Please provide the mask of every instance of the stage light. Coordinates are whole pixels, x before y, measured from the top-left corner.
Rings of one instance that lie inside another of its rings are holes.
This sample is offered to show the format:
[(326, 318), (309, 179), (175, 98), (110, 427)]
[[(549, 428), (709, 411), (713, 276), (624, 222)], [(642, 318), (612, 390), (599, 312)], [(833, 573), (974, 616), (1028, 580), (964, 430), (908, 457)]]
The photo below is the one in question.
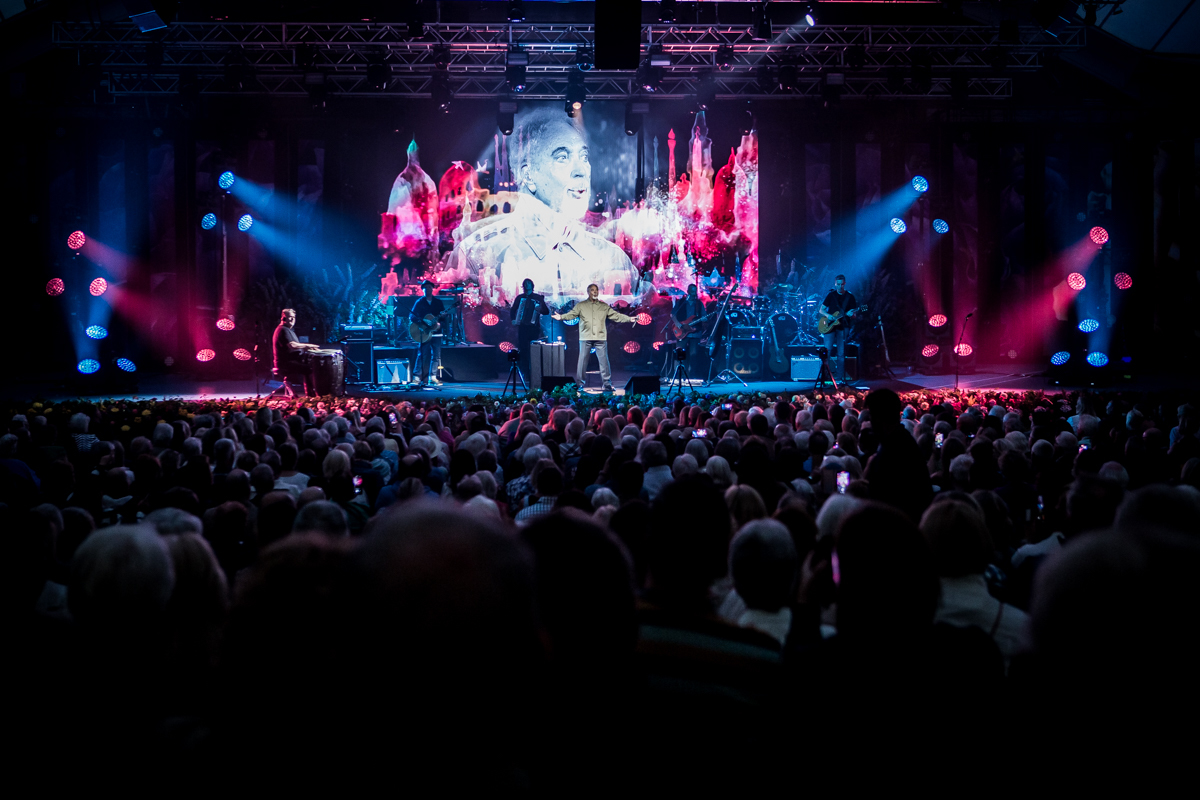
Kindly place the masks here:
[(225, 171), (218, 177), (218, 185), (221, 189), (228, 190), (232, 188), (236, 180), (234, 173), (230, 171)]
[(328, 83), (324, 73), (317, 71), (305, 72), (303, 80), (311, 109), (319, 111), (325, 109), (328, 97)]
[(1089, 353), (1086, 359), (1089, 365), (1096, 367), (1102, 367), (1108, 364), (1109, 360), (1108, 356), (1104, 353), (1099, 351), (1094, 351)]
[(731, 45), (720, 45), (717, 49), (715, 57), (715, 64), (720, 71), (729, 71), (733, 69), (734, 49)]
[(1090, 229), (1089, 236), (1092, 242), (1098, 245), (1102, 245), (1109, 241), (1109, 232), (1103, 227), (1097, 226)]
[(206, 348), (199, 350), (196, 354), (196, 360), (202, 362), (207, 362), (213, 360), (215, 357), (215, 352), (211, 349)]
[(1057, 366), (1061, 366), (1067, 363), (1070, 358), (1070, 353), (1067, 351), (1060, 351), (1053, 354), (1050, 360), (1052, 365)]
[(711, 108), (716, 101), (717, 89), (715, 78), (710, 74), (701, 74), (697, 80), (697, 84), (696, 105), (699, 110), (707, 110)]
[(99, 325), (92, 325), (86, 328), (85, 332), (88, 337), (92, 339), (98, 340), (106, 338), (108, 335), (107, 329)]
[(762, 2), (754, 11), (754, 15), (751, 38), (756, 41), (769, 41), (773, 38), (773, 34), (771, 16), (768, 2)]
[(637, 353), (640, 351), (641, 347), (639, 343), (635, 341), (627, 341), (623, 347), (624, 352), (632, 355)]
[(236, 360), (243, 361), (249, 361), (252, 357), (250, 351), (244, 348), (238, 348), (233, 352), (233, 356)]
[(92, 374), (96, 372), (100, 369), (100, 363), (94, 359), (85, 359), (78, 362), (77, 369), (81, 374)]
[(625, 131), (627, 135), (632, 136), (637, 134), (641, 127), (642, 123), (642, 114), (649, 110), (647, 103), (637, 103), (630, 101), (625, 104)]
[(953, 352), (957, 355), (964, 358), (973, 354), (973, 347), (969, 344), (964, 342), (955, 346)]
[(132, 360), (123, 357), (117, 359), (116, 366), (123, 371), (129, 373), (136, 372), (136, 365)]
[(1119, 290), (1127, 290), (1131, 288), (1133, 282), (1131, 276), (1121, 271), (1114, 276), (1114, 283)]
[(86, 235), (81, 231), (77, 230), (68, 235), (67, 242), (67, 246), (73, 250), (80, 250), (86, 243)]
[(817, 25), (818, 20), (816, 12), (816, 3), (811, 2), (806, 4), (804, 16), (804, 20), (809, 27)]
[(482, 324), (489, 327), (497, 325), (500, 321), (498, 315), (494, 313), (487, 313), (482, 316), (481, 320)]
[(661, 341), (655, 341), (652, 346), (654, 350), (658, 351), (664, 346), (665, 342)]
[(510, 353), (518, 350), (516, 345), (510, 342), (504, 341), (499, 344), (498, 347), (500, 351), (506, 353)]
[(594, 49), (589, 45), (577, 45), (575, 52), (575, 67), (580, 71), (590, 71), (594, 66)]
[(96, 278), (91, 283), (89, 287), (89, 292), (94, 296), (98, 297), (105, 293), (108, 287), (108, 284), (106, 280), (102, 278)]
[(1069, 288), (1076, 291), (1080, 291), (1086, 287), (1086, 278), (1081, 273), (1073, 272), (1067, 276), (1067, 284)]
[(510, 0), (508, 7), (507, 18), (510, 23), (517, 23), (524, 22), (526, 18), (522, 0)]
[(921, 355), (927, 359), (931, 359), (937, 356), (940, 350), (939, 344), (928, 344), (922, 348)]
[(781, 92), (790, 93), (795, 92), (798, 86), (798, 72), (795, 64), (785, 64), (779, 67), (778, 74), (778, 86)]
[(932, 224), (932, 227), (935, 233), (940, 234), (946, 234), (949, 230), (949, 226), (947, 222), (939, 218), (934, 220)]
[(919, 175), (912, 178), (911, 185), (914, 190), (919, 193), (924, 193), (928, 190), (929, 186), (928, 180), (922, 176)]
[(934, 314), (929, 317), (928, 324), (932, 327), (939, 328), (947, 324), (948, 320), (947, 316), (942, 314)]
[(893, 218), (889, 224), (892, 231), (897, 234), (903, 234), (908, 229), (906, 224), (901, 218)]
[(168, 356), (164, 358), (163, 362), (165, 366), (169, 367), (174, 366), (175, 360), (172, 356)]
[(643, 91), (650, 93), (658, 91), (661, 82), (662, 74), (662, 69), (652, 67), (648, 64), (644, 64), (638, 68), (636, 75), (636, 81)]
[[(174, 20), (176, 12), (176, 4), (149, 0), (127, 0), (125, 7), (129, 20), (138, 28), (140, 33), (147, 33), (165, 28)], [(34, 5), (30, 2), (27, 7)]]
[(230, 317), (222, 317), (216, 321), (216, 326), (219, 330), (226, 331), (231, 331), (235, 329), (235, 321)]
[(1099, 329), (1100, 325), (1098, 320), (1092, 318), (1088, 318), (1079, 322), (1078, 328), (1081, 332), (1090, 333)]
[(643, 312), (636, 315), (635, 320), (638, 325), (646, 326), (652, 324), (652, 317), (649, 313)]
[(438, 75), (434, 77), (431, 87), (431, 97), (440, 110), (444, 113), (449, 113), (453, 95), (447, 76)]
[(204, 214), (200, 223), (203, 230), (210, 230), (216, 227), (217, 223), (217, 216), (213, 213), (209, 212), (209, 213)]
[(61, 278), (54, 278), (47, 282), (45, 289), (46, 293), (51, 296), (57, 296), (62, 294), (66, 286)]
[(510, 64), (506, 67), (505, 76), (507, 85), (510, 92), (515, 93), (520, 93), (524, 92), (527, 86), (526, 81), (526, 68), (524, 65)]
[(586, 89), (583, 82), (582, 75), (575, 73), (569, 77), (566, 93), (565, 109), (568, 116), (573, 118), (581, 110), (583, 105), (586, 100)]
[(239, 231), (245, 232), (249, 230), (254, 223), (253, 217), (249, 214), (243, 214), (238, 221), (238, 227)]
[(380, 59), (372, 62), (368, 63), (366, 72), (367, 82), (372, 88), (378, 91), (385, 91), (391, 83), (392, 71), (391, 65), (384, 60)]
[(506, 136), (511, 135), (515, 127), (515, 113), (517, 109), (517, 103), (510, 101), (501, 101), (498, 103), (497, 118), (497, 125), (500, 131)]
[(1018, 356), (1018, 351), (1014, 349), (1010, 349), (1007, 353), (1006, 356), (1012, 360), (1015, 360)]
[(677, 18), (676, 0), (660, 0), (659, 7), (659, 14), (658, 18), (660, 24), (665, 24), (674, 23)]

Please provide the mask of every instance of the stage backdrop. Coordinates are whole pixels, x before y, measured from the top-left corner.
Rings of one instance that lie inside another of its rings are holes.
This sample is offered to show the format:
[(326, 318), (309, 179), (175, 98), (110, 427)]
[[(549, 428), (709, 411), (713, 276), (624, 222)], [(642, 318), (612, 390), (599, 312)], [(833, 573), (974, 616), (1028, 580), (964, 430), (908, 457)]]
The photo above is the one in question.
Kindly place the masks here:
[(603, 300), (637, 305), (652, 293), (681, 293), (688, 283), (700, 281), (711, 288), (737, 283), (739, 295), (754, 294), (758, 286), (758, 149), (756, 132), (735, 130), (720, 140), (711, 139), (705, 111), (690, 115), (690, 130), (680, 125), (679, 115), (641, 114), (639, 135), (626, 135), (624, 103), (596, 102), (567, 117), (561, 103), (527, 103), (516, 116), (513, 134), (494, 133), (463, 145), (462, 131), (487, 127), (446, 117), (462, 150), (438, 164), (421, 161), (422, 143), (415, 138), (409, 143), (407, 164), (392, 184), (377, 243), (393, 270), (384, 280), (383, 298), (420, 278), (467, 285), (472, 304), (508, 306), (526, 278), (557, 307), (586, 296), (587, 285), (599, 284)]

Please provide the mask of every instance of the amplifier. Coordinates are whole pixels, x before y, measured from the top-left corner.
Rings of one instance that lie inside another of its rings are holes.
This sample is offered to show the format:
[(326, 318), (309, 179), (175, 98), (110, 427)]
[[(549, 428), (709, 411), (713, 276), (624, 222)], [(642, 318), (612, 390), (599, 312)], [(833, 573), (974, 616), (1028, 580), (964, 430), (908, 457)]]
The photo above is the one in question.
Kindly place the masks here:
[(821, 365), (821, 361), (818, 357), (796, 356), (790, 357), (790, 377), (792, 381), (803, 382), (808, 382), (815, 381), (819, 373)]
[(744, 339), (750, 339), (757, 340), (762, 338), (762, 329), (757, 327), (733, 327), (731, 330), (731, 338), (735, 340)]
[[(763, 366), (763, 359), (764, 351), (763, 342), (757, 338), (735, 338), (731, 343), (727, 368), (733, 371), (744, 379), (755, 379), (760, 380), (764, 377)], [(723, 348), (719, 348), (718, 353), (723, 352)]]
[(565, 376), (565, 344), (561, 342), (548, 343), (535, 341), (530, 344), (530, 367), (529, 386), (534, 387), (541, 387), (543, 383), (543, 378)]
[(406, 384), (411, 382), (411, 364), (409, 359), (378, 359), (376, 363), (376, 384)]

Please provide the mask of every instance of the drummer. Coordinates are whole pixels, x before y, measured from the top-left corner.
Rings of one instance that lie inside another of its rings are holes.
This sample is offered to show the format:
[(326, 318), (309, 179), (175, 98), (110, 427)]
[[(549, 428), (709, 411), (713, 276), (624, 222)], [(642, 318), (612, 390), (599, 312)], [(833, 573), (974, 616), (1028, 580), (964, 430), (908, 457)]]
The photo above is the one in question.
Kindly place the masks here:
[(285, 386), (288, 379), (303, 379), (305, 393), (311, 396), (315, 393), (310, 361), (306, 355), (307, 351), (313, 351), (319, 349), (318, 345), (310, 343), (302, 343), (293, 329), (296, 321), (295, 309), (285, 308), (281, 312), (281, 320), (273, 335), (274, 366)]
[(696, 363), (696, 354), (704, 351), (699, 344), (705, 332), (702, 325), (696, 323), (705, 315), (704, 303), (698, 298), (698, 288), (696, 284), (689, 284), (687, 288), (687, 294), (676, 302), (672, 314), (676, 323), (681, 325), (690, 320), (688, 326), (692, 329), (679, 340), (678, 344), (687, 350), (686, 364), (690, 373), (694, 372), (701, 366)]

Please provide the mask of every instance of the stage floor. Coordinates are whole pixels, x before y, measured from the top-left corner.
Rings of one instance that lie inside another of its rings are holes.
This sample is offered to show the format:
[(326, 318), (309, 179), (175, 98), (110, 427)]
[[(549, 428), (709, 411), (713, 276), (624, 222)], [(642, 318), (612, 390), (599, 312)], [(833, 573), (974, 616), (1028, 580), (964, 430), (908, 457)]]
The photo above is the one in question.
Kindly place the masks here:
[[(0, 396), (8, 400), (126, 399), (177, 398), (186, 400), (225, 399), (245, 400), (267, 395), (278, 384), (266, 383), (256, 386), (254, 379), (203, 381), (185, 375), (138, 375), (136, 387), (127, 386), (117, 391), (89, 390), (84, 382), (49, 375), (0, 387)], [(966, 390), (1047, 391), (1053, 392), (1092, 387), (1092, 384), (1067, 383), (1057, 384), (1032, 365), (1013, 365), (1003, 368), (980, 366), (973, 374), (958, 376), (958, 386)], [(447, 382), (439, 387), (410, 387), (402, 385), (347, 385), (347, 395), (393, 400), (452, 399), (482, 395), (497, 399), (501, 397), (505, 381), (497, 379), (483, 382)], [(858, 392), (887, 387), (899, 392), (952, 389), (955, 385), (955, 375), (923, 375), (898, 367), (895, 378), (877, 378), (850, 382)], [(773, 395), (813, 391), (813, 382), (773, 381), (735, 382), (705, 385), (693, 380), (694, 389), (701, 394), (726, 394), (742, 392), (764, 392)], [(1131, 390), (1194, 389), (1200, 387), (1200, 380), (1194, 377), (1183, 379), (1177, 375), (1150, 375), (1094, 387), (1099, 389), (1120, 387)], [(613, 376), (616, 397), (625, 395), (624, 387), (634, 373), (615, 370)]]

